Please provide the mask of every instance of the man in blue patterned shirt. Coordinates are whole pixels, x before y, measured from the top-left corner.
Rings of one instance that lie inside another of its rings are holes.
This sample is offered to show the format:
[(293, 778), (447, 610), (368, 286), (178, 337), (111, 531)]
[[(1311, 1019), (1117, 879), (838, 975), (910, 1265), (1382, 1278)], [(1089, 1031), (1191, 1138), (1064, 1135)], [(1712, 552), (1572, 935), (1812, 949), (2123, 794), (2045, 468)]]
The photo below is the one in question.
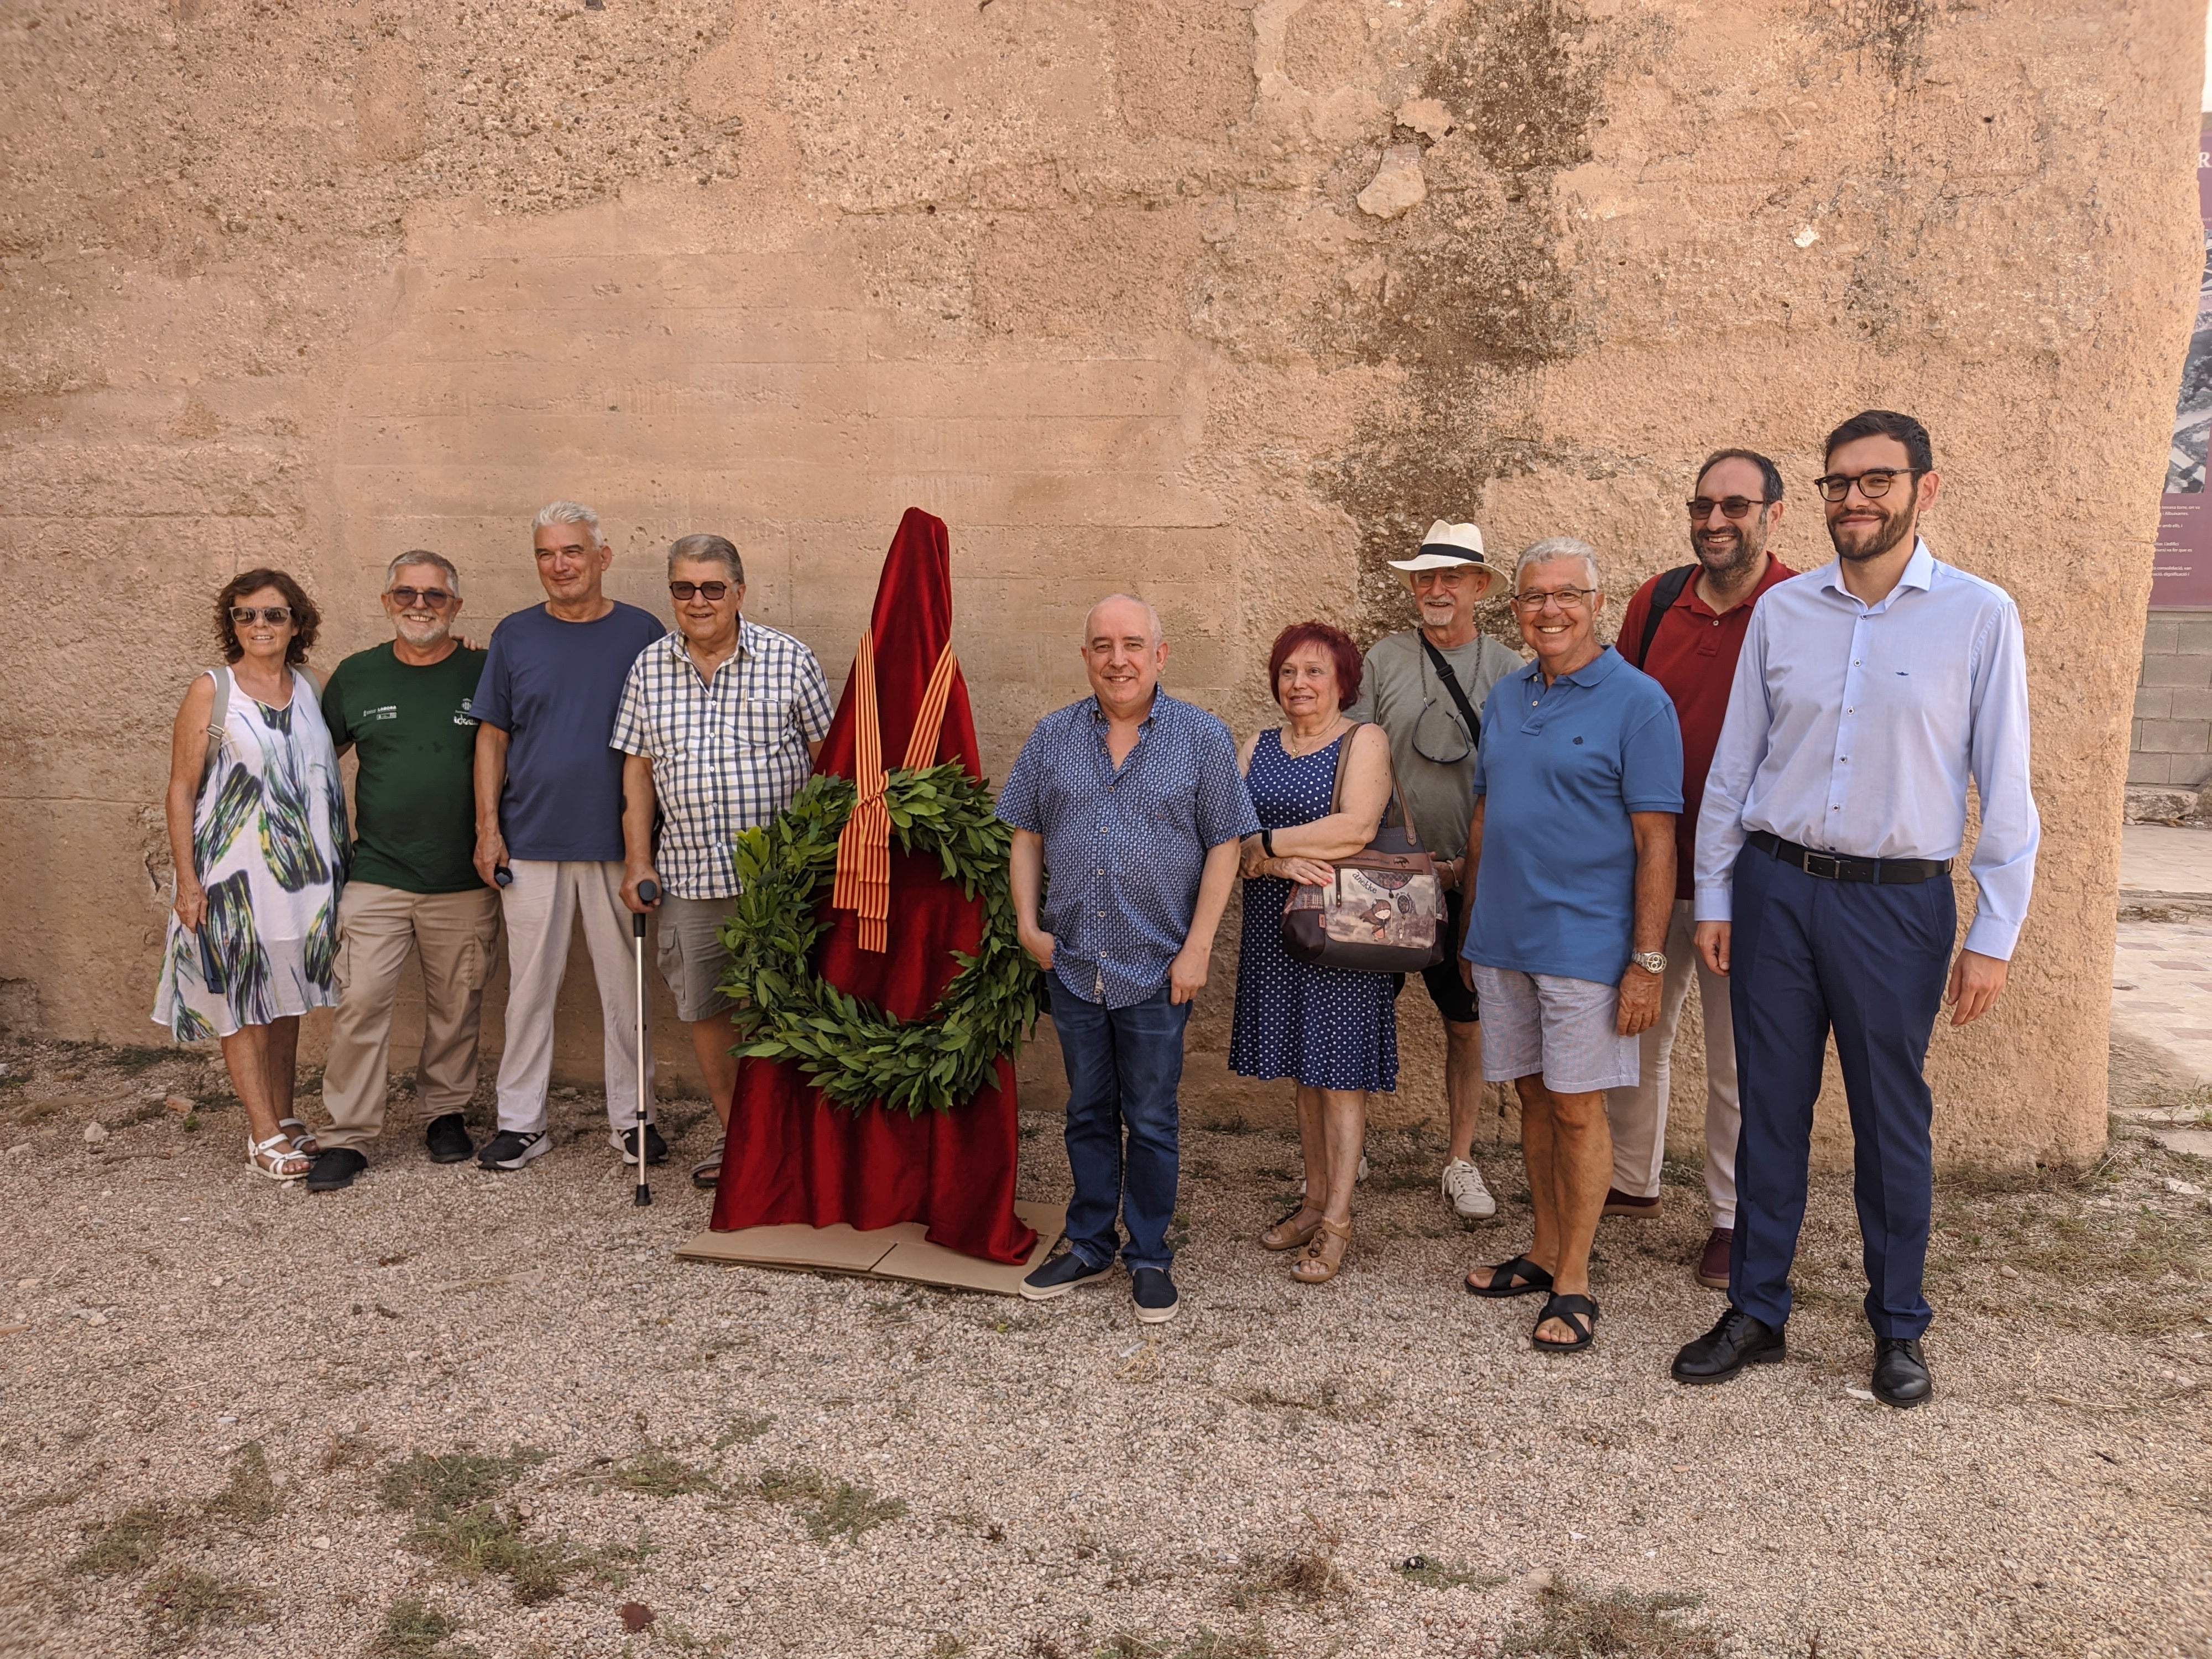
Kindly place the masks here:
[[(1048, 1300), (1105, 1276), (1119, 1249), (1131, 1273), (1137, 1318), (1154, 1324), (1174, 1317), (1178, 1304), (1166, 1234), (1174, 1213), (1179, 1162), (1178, 1089), (1190, 1003), (1206, 981), (1212, 940), (1236, 882), (1241, 837), (1259, 833), (1229, 729), (1217, 717), (1158, 690), (1167, 650), (1156, 611), (1141, 600), (1118, 594), (1098, 602), (1086, 619), (1082, 652), (1093, 696), (1040, 720), (1000, 791), (997, 814), (1015, 829), (1010, 873), (1021, 942), (1047, 973), (1052, 1016), (1070, 1084), (1065, 1138), (1076, 1191), (1066, 1218), (1068, 1249), (1024, 1279), (1024, 1295)], [(1128, 1244), (1121, 1249), (1116, 1213), (1127, 1224)]]
[[(729, 960), (719, 934), (738, 888), (729, 850), (738, 831), (766, 824), (786, 810), (807, 778), (834, 714), (823, 671), (805, 643), (742, 617), (744, 576), (737, 549), (720, 535), (692, 535), (673, 543), (668, 559), (669, 587), (679, 629), (648, 647), (632, 665), (610, 740), (623, 756), (624, 902), (634, 913), (659, 908), (657, 960), (684, 1020), (691, 1024), (695, 1049), (726, 1133), (737, 1079), (729, 1018), (733, 1006), (718, 988)], [(711, 1188), (719, 1178), (721, 1150), (693, 1169), (694, 1185)], [(649, 908), (638, 896), (643, 881), (653, 880), (665, 896)], [(663, 819), (656, 848), (653, 834), (656, 805)]]

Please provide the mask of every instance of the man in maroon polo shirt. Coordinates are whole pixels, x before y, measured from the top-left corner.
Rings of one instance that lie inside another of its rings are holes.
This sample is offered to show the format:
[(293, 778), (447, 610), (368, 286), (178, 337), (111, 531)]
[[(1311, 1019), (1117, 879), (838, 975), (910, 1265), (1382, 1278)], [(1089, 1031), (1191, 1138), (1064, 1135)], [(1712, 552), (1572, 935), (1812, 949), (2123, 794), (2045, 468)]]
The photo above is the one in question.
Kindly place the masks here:
[(1657, 1214), (1674, 1037), (1692, 976), (1698, 981), (1706, 1042), (1706, 1183), (1712, 1207), (1712, 1227), (1696, 1270), (1700, 1285), (1726, 1290), (1735, 1210), (1735, 1169), (1740, 1116), (1729, 981), (1705, 967), (1692, 945), (1693, 845), (1699, 808), (1753, 607), (1761, 594), (1796, 574), (1767, 551), (1768, 537), (1784, 519), (1784, 481), (1773, 461), (1751, 450), (1723, 449), (1705, 459), (1688, 507), (1694, 564), (1662, 574), (1643, 585), (1627, 605), (1616, 644), (1622, 655), (1661, 683), (1675, 704), (1683, 744), (1683, 811), (1676, 820), (1678, 885), (1668, 939), (1661, 1013), (1641, 1037), (1641, 1077), (1637, 1085), (1608, 1091), (1615, 1167), (1603, 1214), (1647, 1217)]

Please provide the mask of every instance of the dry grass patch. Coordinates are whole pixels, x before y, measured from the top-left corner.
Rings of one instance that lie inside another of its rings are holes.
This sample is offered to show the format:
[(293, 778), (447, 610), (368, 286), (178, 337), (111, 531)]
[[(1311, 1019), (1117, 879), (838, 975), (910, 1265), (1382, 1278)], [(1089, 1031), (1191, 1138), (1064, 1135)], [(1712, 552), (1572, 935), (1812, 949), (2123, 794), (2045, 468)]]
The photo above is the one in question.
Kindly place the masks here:
[(720, 1492), (720, 1485), (710, 1473), (683, 1462), (663, 1448), (651, 1448), (634, 1455), (603, 1477), (599, 1484), (640, 1495), (664, 1498), (695, 1492)]
[(173, 1524), (166, 1510), (159, 1504), (147, 1504), (133, 1506), (101, 1527), (70, 1563), (76, 1571), (101, 1577), (142, 1571), (153, 1565)]
[(587, 1574), (597, 1583), (619, 1584), (623, 1564), (643, 1559), (644, 1547), (629, 1552), (580, 1549), (565, 1537), (543, 1540), (532, 1537), (520, 1509), (497, 1502), (544, 1453), (518, 1446), (503, 1457), (464, 1450), (444, 1454), (418, 1454), (387, 1469), (380, 1482), (380, 1495), (387, 1508), (413, 1515), (416, 1523), (408, 1536), (407, 1545), (464, 1577), (493, 1576), (506, 1578), (518, 1602), (536, 1606), (563, 1594), (571, 1578)]
[(1527, 1656), (1537, 1659), (1591, 1659), (1592, 1655), (1637, 1659), (1720, 1659), (1720, 1640), (1713, 1632), (1687, 1625), (1679, 1615), (1700, 1605), (1702, 1597), (1684, 1594), (1638, 1595), (1620, 1589), (1599, 1594), (1559, 1580), (1543, 1588), (1537, 1602), (1534, 1624), (1522, 1623), (1508, 1632), (1500, 1651), (1504, 1656)]
[(905, 1500), (882, 1498), (871, 1488), (841, 1480), (831, 1480), (811, 1470), (771, 1468), (764, 1470), (752, 1490), (767, 1501), (790, 1509), (817, 1543), (825, 1543), (839, 1534), (852, 1540), (878, 1525), (904, 1517), (909, 1510)]
[(1484, 1572), (1444, 1559), (1423, 1553), (1415, 1555), (1396, 1565), (1395, 1570), (1409, 1583), (1435, 1590), (1463, 1588), (1487, 1589), (1506, 1583), (1507, 1576), (1501, 1573)]
[(148, 1613), (149, 1635), (157, 1649), (175, 1649), (192, 1641), (209, 1626), (221, 1624), (237, 1626), (268, 1622), (273, 1614), (258, 1589), (241, 1580), (219, 1578), (195, 1570), (172, 1566), (149, 1583), (140, 1595)]
[(775, 1420), (774, 1415), (742, 1414), (728, 1420), (711, 1444), (710, 1451), (719, 1453), (734, 1445), (749, 1444), (764, 1434)]
[(207, 1515), (241, 1526), (253, 1526), (274, 1517), (283, 1507), (283, 1494), (276, 1485), (262, 1444), (257, 1441), (246, 1443), (237, 1453), (228, 1484), (203, 1506)]
[(459, 1622), (438, 1611), (420, 1596), (407, 1595), (398, 1598), (388, 1608), (380, 1632), (368, 1650), (372, 1659), (479, 1659), (479, 1650), (465, 1645), (447, 1645), (447, 1639), (461, 1628)]
[(1314, 1606), (1346, 1598), (1350, 1586), (1328, 1552), (1316, 1550), (1279, 1555), (1251, 1554), (1243, 1558), (1240, 1579), (1229, 1594), (1231, 1605), (1241, 1611), (1249, 1611), (1285, 1595)]

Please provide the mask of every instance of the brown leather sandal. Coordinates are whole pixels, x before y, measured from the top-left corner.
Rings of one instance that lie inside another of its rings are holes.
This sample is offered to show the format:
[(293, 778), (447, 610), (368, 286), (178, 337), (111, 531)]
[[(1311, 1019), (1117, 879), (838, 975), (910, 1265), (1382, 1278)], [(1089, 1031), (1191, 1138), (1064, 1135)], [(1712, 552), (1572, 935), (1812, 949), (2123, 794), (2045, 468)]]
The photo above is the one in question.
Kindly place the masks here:
[(1351, 1225), (1333, 1223), (1324, 1217), (1321, 1224), (1321, 1233), (1341, 1242), (1344, 1247), (1333, 1261), (1322, 1253), (1327, 1247), (1324, 1240), (1317, 1240), (1308, 1246), (1305, 1253), (1291, 1268), (1291, 1277), (1301, 1283), (1318, 1285), (1328, 1282), (1338, 1275), (1353, 1233)]
[(1308, 1244), (1321, 1230), (1323, 1218), (1317, 1214), (1310, 1224), (1302, 1228), (1292, 1224), (1305, 1207), (1302, 1205), (1280, 1218), (1259, 1238), (1264, 1249), (1278, 1252), (1301, 1248)]

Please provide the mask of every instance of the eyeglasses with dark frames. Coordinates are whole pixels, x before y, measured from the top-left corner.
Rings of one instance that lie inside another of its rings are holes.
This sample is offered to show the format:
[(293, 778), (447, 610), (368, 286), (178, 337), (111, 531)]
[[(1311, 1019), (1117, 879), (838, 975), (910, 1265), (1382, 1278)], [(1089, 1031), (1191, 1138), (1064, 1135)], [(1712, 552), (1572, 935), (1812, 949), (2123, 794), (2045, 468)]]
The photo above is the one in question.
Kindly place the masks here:
[(1840, 503), (1846, 500), (1853, 484), (1856, 484), (1863, 496), (1871, 501), (1887, 495), (1898, 477), (1912, 477), (1929, 470), (1914, 467), (1900, 469), (1887, 468), (1870, 469), (1856, 475), (1830, 474), (1817, 478), (1814, 483), (1823, 499), (1829, 503)]
[(1710, 498), (1700, 495), (1689, 500), (1686, 504), (1690, 520), (1698, 522), (1706, 521), (1717, 507), (1729, 520), (1741, 520), (1754, 507), (1762, 507), (1771, 502), (1765, 498), (1750, 498), (1739, 495)]
[(404, 585), (387, 589), (387, 595), (403, 610), (421, 606), (434, 610), (441, 610), (454, 602), (455, 596), (451, 592), (438, 588), (416, 588)]
[(237, 626), (251, 625), (258, 616), (270, 626), (281, 626), (291, 621), (294, 614), (289, 607), (283, 605), (259, 607), (233, 605), (228, 612), (231, 622)]
[(719, 580), (695, 583), (686, 580), (673, 580), (667, 585), (672, 598), (680, 602), (690, 602), (696, 595), (711, 603), (720, 603), (732, 590), (732, 584)]
[(1511, 597), (1516, 606), (1530, 614), (1540, 614), (1547, 601), (1555, 602), (1561, 611), (1578, 611), (1587, 607), (1589, 598), (1601, 591), (1596, 588), (1571, 588), (1545, 592), (1518, 592)]

